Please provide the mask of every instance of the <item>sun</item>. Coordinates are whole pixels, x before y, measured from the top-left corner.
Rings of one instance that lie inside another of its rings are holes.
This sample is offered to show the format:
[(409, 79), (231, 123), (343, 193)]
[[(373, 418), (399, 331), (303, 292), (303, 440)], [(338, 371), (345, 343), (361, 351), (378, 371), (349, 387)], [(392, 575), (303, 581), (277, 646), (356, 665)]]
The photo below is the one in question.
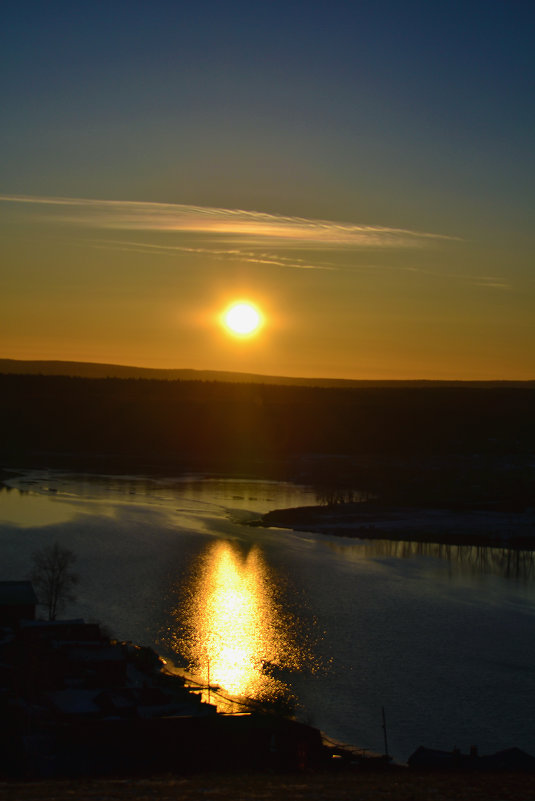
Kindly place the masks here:
[(226, 329), (231, 333), (239, 337), (246, 337), (251, 336), (258, 332), (263, 323), (263, 317), (259, 309), (254, 305), (247, 301), (239, 301), (232, 304), (225, 310), (222, 316), (222, 322)]

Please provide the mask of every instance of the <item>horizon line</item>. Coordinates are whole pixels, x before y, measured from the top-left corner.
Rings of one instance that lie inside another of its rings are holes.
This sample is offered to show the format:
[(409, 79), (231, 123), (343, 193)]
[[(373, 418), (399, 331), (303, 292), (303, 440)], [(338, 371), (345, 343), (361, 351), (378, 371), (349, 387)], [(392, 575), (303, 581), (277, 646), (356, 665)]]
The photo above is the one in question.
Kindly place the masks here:
[[(287, 382), (293, 381), (307, 383), (311, 382), (357, 384), (365, 383), (410, 384), (524, 384), (535, 383), (535, 377), (526, 379), (510, 378), (426, 378), (418, 377), (384, 378), (358, 378), (286, 375), (206, 368), (176, 367), (152, 367), (105, 362), (59, 359), (24, 359), (8, 357), (0, 357), (0, 373), (4, 372), (2, 368), (6, 363), (39, 366), (50, 365), (107, 369), (112, 369), (120, 371), (136, 371), (161, 374), (186, 373), (244, 377), (248, 379), (246, 383), (253, 383), (252, 379), (268, 379)], [(60, 375), (69, 377), (104, 378), (109, 377), (120, 378), (120, 376), (76, 376), (65, 373), (51, 373), (47, 375)], [(28, 375), (43, 375), (43, 373), (27, 372)], [(17, 374), (13, 370), (3, 374)], [(124, 376), (124, 378), (134, 378), (137, 376)], [(178, 376), (175, 380), (180, 380)]]

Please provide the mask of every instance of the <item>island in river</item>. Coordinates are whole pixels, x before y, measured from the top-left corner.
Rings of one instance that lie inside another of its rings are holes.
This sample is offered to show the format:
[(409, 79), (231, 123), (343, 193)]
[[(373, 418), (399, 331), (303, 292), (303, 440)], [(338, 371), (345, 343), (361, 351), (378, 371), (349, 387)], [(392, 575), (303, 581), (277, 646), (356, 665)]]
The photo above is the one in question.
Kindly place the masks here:
[(369, 500), (365, 501), (272, 510), (250, 524), (362, 539), (384, 539), (442, 543), (453, 545), (478, 545), (535, 550), (535, 510), (531, 508), (520, 510), (498, 510), (490, 508), (432, 508), (420, 506), (405, 506), (389, 505)]

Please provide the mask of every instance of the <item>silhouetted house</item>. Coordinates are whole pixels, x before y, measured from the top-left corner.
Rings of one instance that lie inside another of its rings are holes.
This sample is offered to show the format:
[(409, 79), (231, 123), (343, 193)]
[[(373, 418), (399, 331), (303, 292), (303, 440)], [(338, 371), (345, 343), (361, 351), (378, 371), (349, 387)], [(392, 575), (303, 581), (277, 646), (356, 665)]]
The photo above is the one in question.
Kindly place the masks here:
[(127, 647), (119, 644), (109, 644), (99, 643), (95, 644), (78, 643), (61, 646), (68, 666), (64, 671), (72, 677), (83, 681), (86, 687), (119, 687), (127, 683)]
[(482, 756), (479, 758), (481, 769), (492, 771), (517, 772), (528, 772), (535, 773), (535, 758), (529, 754), (515, 747), (506, 749), (487, 756)]
[[(126, 677), (126, 656), (123, 649), (113, 650), (107, 639), (102, 636), (98, 625), (85, 624), (83, 620), (57, 621), (34, 621), (20, 621), (10, 644), (3, 649), (4, 661), (16, 667), (13, 673), (12, 685), (15, 691), (26, 698), (36, 699), (39, 693), (62, 689), (68, 679), (79, 679), (78, 686), (85, 680), (85, 686), (94, 686), (99, 683), (89, 681), (101, 675), (107, 679), (119, 681), (118, 676)], [(85, 649), (95, 654), (93, 660), (83, 658)], [(73, 657), (75, 653), (79, 653), (80, 659)]]
[[(264, 714), (219, 715), (215, 706), (203, 702), (200, 694), (192, 691), (183, 678), (162, 672), (160, 659), (150, 650), (111, 640), (101, 632), (98, 625), (86, 624), (83, 620), (45, 621), (25, 620), (10, 628), (6, 627), (0, 640), (0, 774), (41, 776), (117, 774), (149, 774), (173, 771), (248, 769), (292, 770), (319, 766), (325, 756), (320, 731), (298, 722)], [(19, 600), (36, 601), (30, 582), (8, 582), (7, 601)], [(17, 618), (25, 604), (14, 604)], [(21, 585), (32, 592), (25, 594), (17, 589)]]
[(506, 749), (489, 755), (478, 755), (477, 748), (472, 747), (469, 754), (462, 754), (459, 749), (455, 749), (450, 752), (432, 749), (421, 746), (408, 758), (408, 764), (410, 768), (423, 771), (428, 770), (437, 771), (471, 771), (500, 772), (535, 772), (535, 758), (523, 751), (517, 748)]
[(76, 688), (71, 689), (64, 689), (46, 694), (42, 700), (43, 704), (52, 711), (56, 719), (74, 719), (79, 720), (89, 718), (96, 718), (101, 716), (101, 709), (97, 702), (99, 691), (94, 689)]
[(56, 729), (57, 745), (56, 772), (60, 775), (147, 775), (177, 771), (190, 773), (211, 770), (296, 770), (322, 766), (325, 757), (320, 732), (304, 724), (271, 716), (251, 714), (237, 715), (166, 716), (149, 718), (125, 717), (100, 718), (92, 716), (89, 709), (86, 717), (75, 716), (71, 724)]
[(98, 624), (87, 623), (82, 619), (72, 619), (70, 620), (38, 621), (24, 623), (21, 627), (20, 637), (30, 645), (34, 645), (39, 641), (53, 641), (57, 643), (98, 643), (107, 642), (107, 638), (102, 634)]
[(12, 627), (17, 625), (22, 620), (35, 620), (35, 610), (38, 603), (31, 581), (2, 581), (0, 584), (0, 626)]
[(462, 760), (468, 758), (462, 756), (460, 751), (457, 748), (450, 752), (441, 750), (427, 748), (421, 745), (408, 759), (408, 764), (410, 768), (421, 770), (456, 770), (461, 768)]

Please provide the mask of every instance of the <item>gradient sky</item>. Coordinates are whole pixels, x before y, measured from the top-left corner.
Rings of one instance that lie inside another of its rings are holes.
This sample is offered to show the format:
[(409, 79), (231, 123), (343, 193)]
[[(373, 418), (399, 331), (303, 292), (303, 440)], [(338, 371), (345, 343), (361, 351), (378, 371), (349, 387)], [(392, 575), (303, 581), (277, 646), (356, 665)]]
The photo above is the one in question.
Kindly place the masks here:
[[(4, 1), (0, 14), (2, 124), (0, 128), (0, 358), (94, 361), (152, 367), (234, 370), (293, 376), (360, 378), (535, 379), (534, 156), (535, 3), (511, 0), (394, 2), (150, 2)], [(259, 335), (240, 342), (220, 329), (219, 313), (232, 299), (248, 297), (262, 308), (267, 322)]]

